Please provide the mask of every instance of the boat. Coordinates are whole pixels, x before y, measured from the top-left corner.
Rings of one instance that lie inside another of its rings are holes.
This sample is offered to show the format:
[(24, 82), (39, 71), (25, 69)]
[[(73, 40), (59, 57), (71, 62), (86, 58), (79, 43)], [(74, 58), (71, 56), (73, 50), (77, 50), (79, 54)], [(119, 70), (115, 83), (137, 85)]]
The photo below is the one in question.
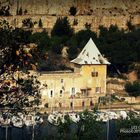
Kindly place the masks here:
[(34, 117), (36, 124), (42, 124), (43, 123), (43, 119), (39, 116), (35, 116), (35, 119)]
[(120, 118), (125, 119), (127, 118), (127, 114), (126, 111), (120, 111), (119, 114), (120, 114)]
[(107, 112), (106, 112), (109, 118), (109, 120), (116, 119), (120, 118), (119, 117), (115, 112), (109, 111)]
[(51, 124), (58, 125), (58, 118), (57, 114), (51, 114), (48, 116), (48, 120)]
[(36, 124), (35, 120), (35, 116), (30, 114), (29, 115), (25, 115), (23, 119), (24, 122), (26, 126), (32, 126)]
[(74, 113), (70, 113), (68, 114), (71, 120), (76, 123), (80, 121), (80, 116), (78, 114)]
[(24, 125), (23, 119), (17, 116), (13, 116), (11, 119), (13, 126), (20, 128), (22, 128)]

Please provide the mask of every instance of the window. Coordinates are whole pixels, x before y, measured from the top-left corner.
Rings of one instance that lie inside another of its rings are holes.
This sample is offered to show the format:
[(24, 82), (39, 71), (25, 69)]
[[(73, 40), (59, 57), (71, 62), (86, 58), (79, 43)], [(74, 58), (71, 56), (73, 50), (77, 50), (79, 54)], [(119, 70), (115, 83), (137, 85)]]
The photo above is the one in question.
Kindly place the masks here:
[(91, 73), (92, 77), (98, 77), (98, 72), (93, 72)]
[(91, 100), (90, 102), (90, 106), (93, 106), (93, 102)]
[(60, 93), (60, 97), (64, 96), (63, 95), (63, 90), (61, 88)]
[(70, 108), (73, 108), (73, 102), (70, 102)]
[(92, 77), (98, 77), (98, 73), (94, 67), (93, 70), (91, 73)]
[(53, 97), (53, 90), (51, 90), (50, 93), (50, 97)]
[(86, 106), (85, 105), (85, 102), (83, 100), (82, 102), (82, 107)]
[(61, 83), (65, 82), (63, 81), (65, 80), (61, 79)]
[(54, 97), (54, 90), (51, 89), (49, 92), (49, 96), (50, 98)]
[(101, 87), (96, 87), (96, 93), (100, 93), (101, 91)]
[(82, 89), (81, 91), (83, 96), (87, 96), (88, 94), (88, 90), (86, 89)]
[(62, 107), (62, 103), (59, 103), (59, 107), (61, 108)]
[(76, 92), (75, 87), (72, 87), (71, 90), (71, 95), (75, 95)]

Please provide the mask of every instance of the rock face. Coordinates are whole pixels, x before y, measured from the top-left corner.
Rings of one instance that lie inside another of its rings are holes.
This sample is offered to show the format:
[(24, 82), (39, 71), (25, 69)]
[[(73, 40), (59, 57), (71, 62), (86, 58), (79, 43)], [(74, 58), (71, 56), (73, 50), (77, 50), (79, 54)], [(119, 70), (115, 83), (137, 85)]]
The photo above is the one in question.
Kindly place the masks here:
[(126, 13), (134, 13), (139, 12), (140, 6), (140, 0), (1, 0), (0, 5), (7, 5), (9, 4), (11, 8), (10, 7), (12, 15), (15, 15), (17, 10), (19, 10), (21, 7), (23, 11), (26, 9), (28, 14), (33, 14), (33, 15), (37, 14), (62, 15), (68, 15), (69, 13), (69, 8), (73, 6), (77, 8), (77, 13), (78, 15), (85, 14), (83, 15), (91, 14), (93, 15), (98, 14), (100, 15), (117, 13), (119, 14)]
[[(95, 31), (99, 31), (98, 30), (99, 25), (104, 25), (102, 26), (108, 27), (112, 24), (115, 24), (119, 26), (119, 28), (126, 28), (126, 22), (130, 19), (134, 25), (140, 26), (140, 0), (0, 0), (0, 7), (9, 5), (10, 7), (10, 12), (12, 16), (6, 17), (0, 17), (5, 19), (9, 21), (11, 25), (18, 27), (22, 27), (22, 21), (27, 18), (32, 18), (32, 20), (37, 22), (41, 19), (43, 24), (43, 28), (47, 29), (49, 31), (51, 30), (58, 17), (64, 16), (68, 16), (70, 23), (75, 30), (76, 31), (78, 31), (85, 28), (85, 24), (91, 25), (91, 29)], [(76, 8), (76, 15), (74, 16), (70, 15), (69, 9), (72, 7)], [(22, 15), (17, 15), (17, 11), (18, 11), (20, 10), (22, 11)], [(34, 28), (38, 31), (38, 24), (36, 24)]]

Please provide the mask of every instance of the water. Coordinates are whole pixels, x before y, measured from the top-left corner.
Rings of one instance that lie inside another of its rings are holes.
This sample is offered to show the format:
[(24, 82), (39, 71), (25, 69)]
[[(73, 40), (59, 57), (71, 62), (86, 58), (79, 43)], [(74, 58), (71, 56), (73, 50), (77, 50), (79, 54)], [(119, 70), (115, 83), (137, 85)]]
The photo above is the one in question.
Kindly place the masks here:
[[(37, 125), (34, 126), (34, 128), (33, 130), (33, 126), (27, 127), (23, 126), (25, 127), (19, 128), (13, 126), (9, 127), (8, 126), (8, 131), (7, 131), (8, 133), (7, 140), (33, 140), (33, 133), (34, 135), (34, 140), (46, 140), (46, 139), (48, 140), (48, 138), (54, 136), (52, 137), (56, 137), (58, 135), (57, 126), (55, 126), (51, 124), (46, 120), (44, 120), (43, 124)], [(6, 127), (1, 127), (0, 125), (0, 140), (6, 140)], [(72, 127), (71, 130), (72, 130), (71, 133), (75, 133), (77, 129), (76, 123), (75, 125), (74, 123), (70, 126)]]

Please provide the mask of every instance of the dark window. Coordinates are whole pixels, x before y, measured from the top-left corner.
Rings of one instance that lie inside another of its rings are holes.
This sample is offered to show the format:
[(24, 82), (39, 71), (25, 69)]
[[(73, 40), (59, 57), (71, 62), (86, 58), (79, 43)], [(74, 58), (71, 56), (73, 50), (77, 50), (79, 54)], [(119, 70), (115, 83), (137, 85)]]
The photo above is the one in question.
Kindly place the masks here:
[(60, 96), (61, 98), (63, 94), (63, 90), (60, 90)]
[(73, 102), (70, 102), (70, 107), (73, 108)]
[(93, 106), (93, 102), (91, 100), (90, 102), (90, 106)]
[(62, 107), (62, 103), (59, 103), (59, 107), (61, 108)]
[(98, 72), (93, 72), (91, 73), (92, 77), (98, 77)]
[(85, 105), (85, 102), (83, 100), (82, 102), (82, 107), (86, 106)]
[(53, 97), (53, 90), (51, 90), (50, 93), (50, 97)]

